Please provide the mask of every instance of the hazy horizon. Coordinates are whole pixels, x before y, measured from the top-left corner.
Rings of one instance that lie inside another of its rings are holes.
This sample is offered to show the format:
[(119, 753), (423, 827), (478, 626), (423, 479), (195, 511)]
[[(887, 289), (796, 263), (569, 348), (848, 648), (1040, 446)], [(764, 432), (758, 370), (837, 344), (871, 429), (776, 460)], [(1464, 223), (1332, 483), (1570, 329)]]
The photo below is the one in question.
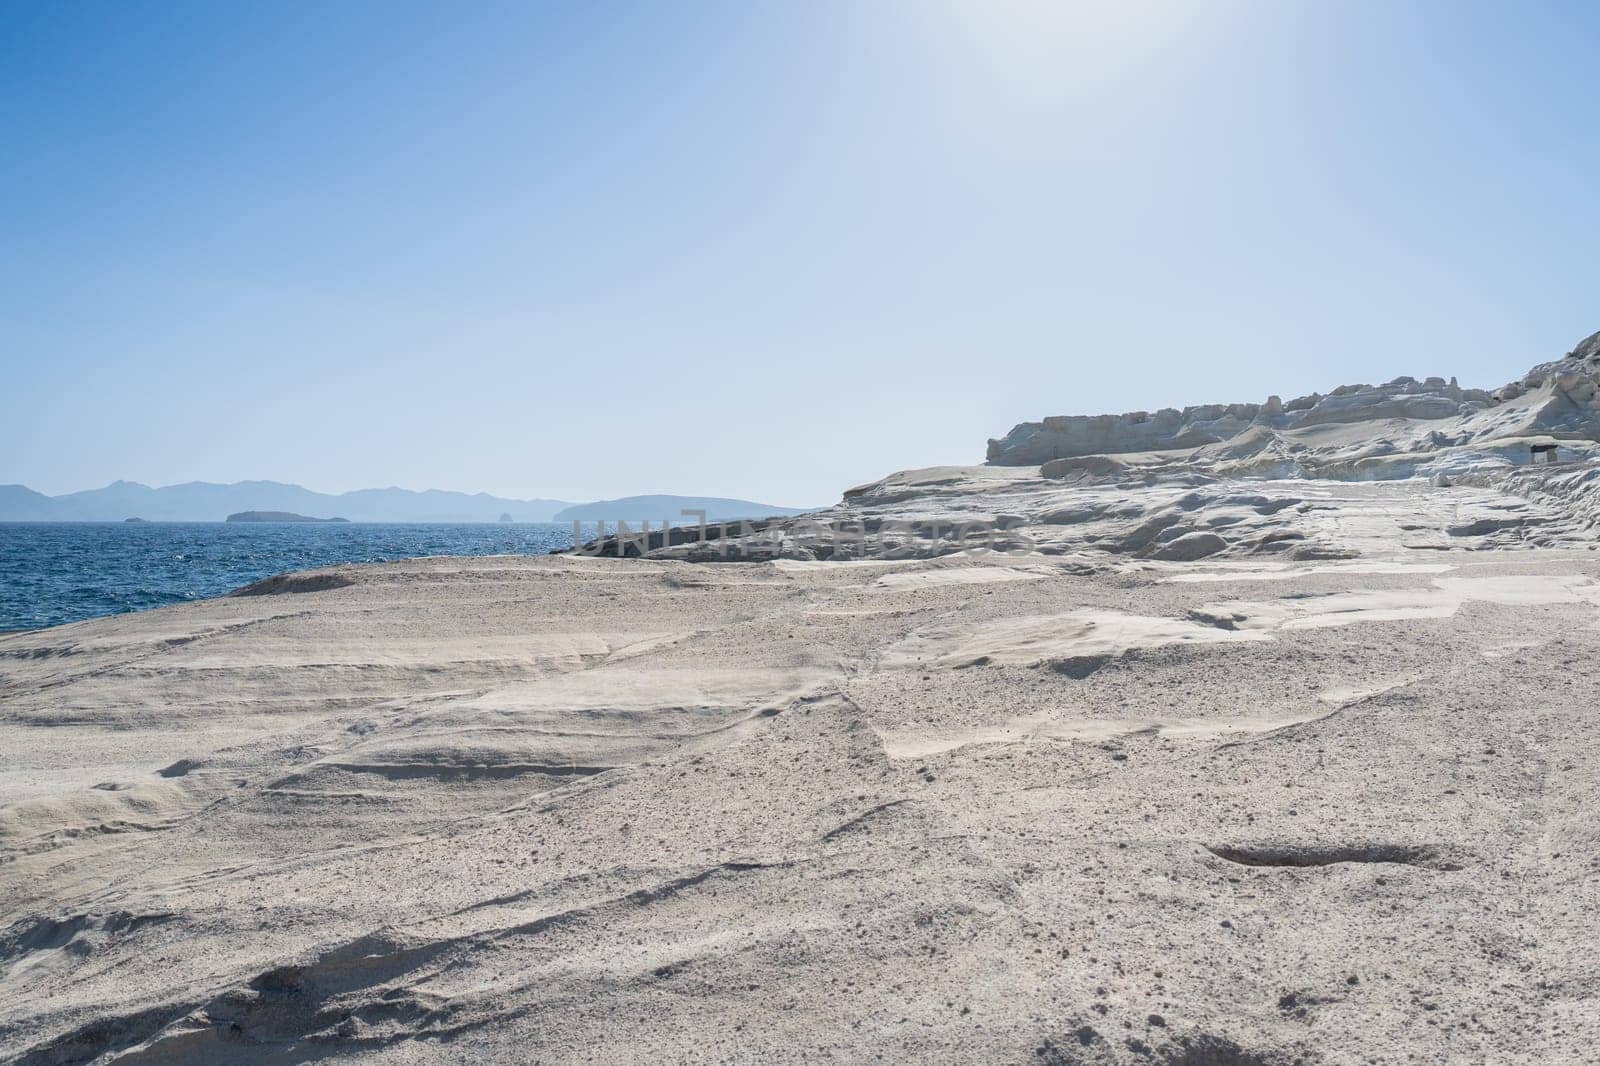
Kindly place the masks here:
[[(129, 478), (114, 478), (109, 481), (56, 492), (48, 492), (22, 482), (0, 482), (0, 486), (17, 485), (53, 498), (92, 492), (125, 484), (156, 490), (198, 485), (229, 487), (252, 484), (267, 484), (304, 489), (318, 494), (338, 496), (352, 493), (398, 491), (415, 493), (440, 492), (490, 496), (496, 498), (549, 501), (570, 504), (585, 504), (611, 502), (618, 499), (652, 496), (680, 496), (686, 498), (714, 498), (708, 493), (662, 491), (629, 493), (619, 497), (591, 497), (576, 499), (534, 493), (522, 496), (508, 496), (483, 490), (440, 485), (411, 486), (394, 484), (382, 485), (364, 485), (349, 489), (328, 490), (275, 478), (243, 478), (222, 482), (199, 479), (154, 484)], [(774, 503), (780, 506), (790, 506), (776, 501), (759, 500), (751, 502)], [(745, 499), (740, 497), (716, 497), (726, 499)], [(820, 506), (834, 501), (821, 501)]]
[(124, 479), (150, 485), (270, 479), (329, 493), (389, 485), (580, 501), (660, 491), (813, 506), (897, 469), (982, 460), (986, 440), (1040, 416), (1265, 399), (1409, 374), (1495, 387), (1600, 328), (1594, 303), (1599, 97), (1590, 49), (1600, 15), (1583, 5), (1164, 3), (619, 4), (596, 8), (499, 4), (59, 4), (20, 0), (0, 10), (0, 343), (5, 373), (0, 479), (55, 496)]

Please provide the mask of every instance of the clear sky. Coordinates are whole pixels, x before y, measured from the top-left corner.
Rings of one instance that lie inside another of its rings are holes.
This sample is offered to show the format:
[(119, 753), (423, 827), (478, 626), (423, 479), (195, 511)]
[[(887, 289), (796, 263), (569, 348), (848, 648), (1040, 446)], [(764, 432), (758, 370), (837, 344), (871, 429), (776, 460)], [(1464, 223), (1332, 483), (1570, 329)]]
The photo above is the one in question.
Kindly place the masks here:
[(732, 495), (797, 506), (833, 502), (846, 486), (906, 467), (981, 460), (986, 440), (1026, 418), (1288, 395), (1409, 373), (1497, 386), (1600, 328), (1600, 9), (1591, 4), (1327, 2), (903, 2), (311, 3), (0, 0), (0, 474), (52, 494), (126, 478), (151, 483), (272, 477), (327, 491), (395, 484), (577, 499), (655, 492)]

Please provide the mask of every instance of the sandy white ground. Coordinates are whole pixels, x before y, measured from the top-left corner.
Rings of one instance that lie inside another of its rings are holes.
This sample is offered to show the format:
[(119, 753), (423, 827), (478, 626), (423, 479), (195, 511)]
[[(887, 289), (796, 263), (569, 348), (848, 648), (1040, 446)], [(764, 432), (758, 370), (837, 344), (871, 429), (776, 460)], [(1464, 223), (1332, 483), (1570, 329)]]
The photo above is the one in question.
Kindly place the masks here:
[[(845, 564), (796, 560), (718, 565), (567, 557), (412, 561), (276, 583), (271, 591), (0, 638), (0, 1061), (35, 1063), (359, 1060), (410, 1062), (896, 1061), (1203, 1064), (1585, 1062), (1600, 1048), (1600, 730), (1600, 560), (1574, 528), (1559, 545), (1512, 551), (1513, 525), (1456, 534), (1462, 509), (1542, 517), (1541, 505), (1480, 489), (1314, 483), (1218, 484), (1186, 521), (1230, 511), (1264, 537), (1267, 519), (1297, 523), (1319, 549), (1304, 556), (1174, 562), (1062, 542), (1057, 552)], [(1281, 494), (1327, 506), (1265, 508), (1251, 499)]]

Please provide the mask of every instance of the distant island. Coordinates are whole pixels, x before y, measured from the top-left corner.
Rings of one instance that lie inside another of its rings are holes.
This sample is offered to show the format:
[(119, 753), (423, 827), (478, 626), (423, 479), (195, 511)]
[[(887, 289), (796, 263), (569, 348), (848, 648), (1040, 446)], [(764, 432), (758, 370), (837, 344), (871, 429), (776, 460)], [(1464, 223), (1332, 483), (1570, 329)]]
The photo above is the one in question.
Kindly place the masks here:
[(233, 523), (347, 523), (348, 519), (339, 517), (327, 518), (316, 518), (285, 511), (245, 511), (228, 515), (225, 522)]
[(668, 520), (672, 525), (692, 525), (697, 519), (693, 516), (684, 516), (683, 511), (703, 511), (707, 522), (794, 516), (818, 508), (790, 508), (739, 499), (666, 495), (642, 495), (600, 501), (568, 507), (556, 513), (552, 520), (556, 522), (582, 522), (605, 521), (612, 524), (619, 521), (641, 524), (647, 520), (656, 525)]
[(134, 516), (123, 519), (125, 523), (140, 524), (145, 524), (148, 520), (141, 517)]

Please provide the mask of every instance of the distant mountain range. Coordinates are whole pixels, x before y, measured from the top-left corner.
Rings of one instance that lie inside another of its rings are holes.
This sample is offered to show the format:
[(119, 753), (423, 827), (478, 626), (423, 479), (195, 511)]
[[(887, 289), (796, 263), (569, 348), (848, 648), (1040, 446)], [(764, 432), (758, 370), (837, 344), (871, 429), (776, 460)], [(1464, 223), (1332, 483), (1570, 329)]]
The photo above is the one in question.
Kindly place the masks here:
[(342, 518), (358, 522), (468, 523), (505, 521), (526, 522), (617, 520), (635, 521), (648, 515), (656, 523), (666, 516), (680, 521), (682, 509), (705, 509), (710, 520), (802, 513), (798, 510), (739, 500), (683, 496), (647, 496), (585, 504), (549, 499), (521, 500), (440, 490), (364, 489), (335, 495), (315, 492), (300, 486), (269, 481), (248, 481), (226, 484), (198, 482), (155, 488), (134, 482), (118, 481), (101, 488), (51, 497), (20, 485), (0, 485), (0, 521), (123, 521), (132, 517), (152, 521), (223, 521), (231, 514), (248, 511), (278, 511), (318, 518)]

